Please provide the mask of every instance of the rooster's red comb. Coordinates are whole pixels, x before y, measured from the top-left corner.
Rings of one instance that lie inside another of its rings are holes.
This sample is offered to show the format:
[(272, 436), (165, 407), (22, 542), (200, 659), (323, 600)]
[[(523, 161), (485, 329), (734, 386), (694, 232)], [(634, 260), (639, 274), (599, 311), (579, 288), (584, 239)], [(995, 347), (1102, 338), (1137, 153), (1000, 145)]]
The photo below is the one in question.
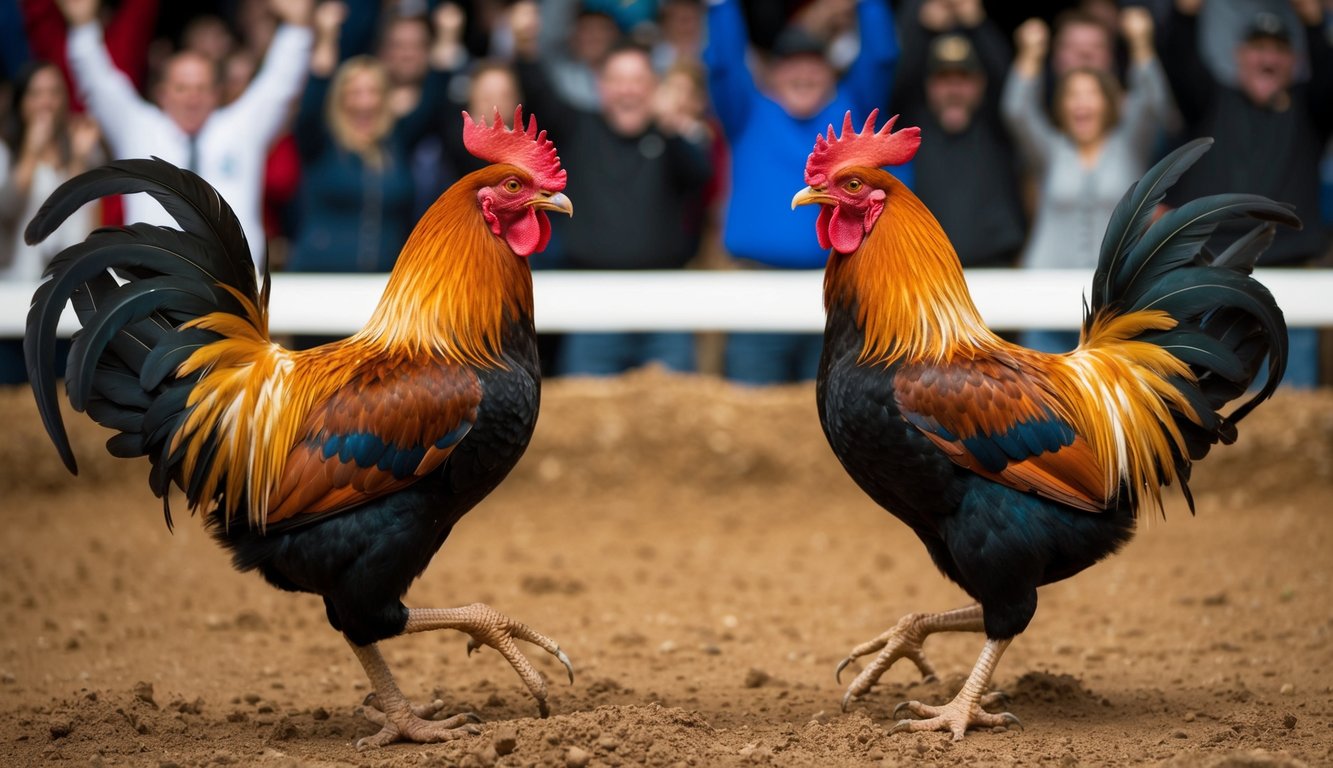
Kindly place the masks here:
[(891, 130), (899, 116), (891, 117), (878, 132), (873, 128), (878, 115), (878, 109), (871, 111), (861, 131), (857, 132), (853, 126), (851, 112), (846, 112), (841, 136), (835, 137), (833, 125), (829, 126), (827, 136), (817, 135), (814, 149), (808, 158), (805, 170), (805, 182), (812, 187), (825, 186), (830, 178), (838, 169), (852, 165), (876, 168), (887, 165), (899, 165), (911, 160), (920, 144), (920, 128), (910, 126), (895, 133)]
[(483, 121), (474, 121), (466, 110), (461, 113), (464, 120), (463, 139), (465, 148), (477, 158), (493, 163), (506, 163), (520, 167), (531, 175), (540, 189), (559, 192), (565, 187), (566, 171), (561, 168), (554, 144), (546, 136), (546, 131), (538, 131), (535, 115), (530, 115), (527, 129), (523, 128), (522, 108), (519, 104), (514, 113), (513, 129), (506, 128), (498, 108), (495, 109), (492, 123), (489, 127)]

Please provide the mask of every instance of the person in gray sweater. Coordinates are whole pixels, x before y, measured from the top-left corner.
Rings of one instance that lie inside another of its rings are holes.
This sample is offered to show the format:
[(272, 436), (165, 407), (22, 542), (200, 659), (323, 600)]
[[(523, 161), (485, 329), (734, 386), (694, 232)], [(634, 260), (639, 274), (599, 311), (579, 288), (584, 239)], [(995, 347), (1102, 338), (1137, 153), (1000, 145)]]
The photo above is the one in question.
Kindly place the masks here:
[[(1174, 109), (1167, 81), (1154, 49), (1152, 17), (1144, 8), (1135, 7), (1122, 10), (1121, 27), (1129, 49), (1128, 93), (1123, 97), (1113, 76), (1100, 70), (1079, 66), (1062, 73), (1055, 82), (1051, 121), (1044, 108), (1042, 77), (1049, 35), (1046, 25), (1036, 18), (1025, 22), (1016, 32), (1017, 55), (1001, 100), (1002, 115), (1038, 186), (1032, 232), (1020, 258), (1021, 267), (1033, 269), (1078, 269), (1091, 274), (1097, 260), (1100, 241), (1116, 202), (1147, 168), (1163, 125)], [(1028, 331), (1020, 338), (1023, 345), (1049, 352), (1066, 352), (1078, 343), (1077, 332)]]

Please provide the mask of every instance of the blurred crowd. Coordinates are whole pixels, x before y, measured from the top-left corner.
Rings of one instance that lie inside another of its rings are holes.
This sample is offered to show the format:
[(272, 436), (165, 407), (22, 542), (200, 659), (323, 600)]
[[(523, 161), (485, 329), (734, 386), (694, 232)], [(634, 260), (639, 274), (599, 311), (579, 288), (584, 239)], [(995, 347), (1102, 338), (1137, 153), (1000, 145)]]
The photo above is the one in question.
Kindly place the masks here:
[[(257, 267), (304, 272), (387, 272), (418, 217), (449, 184), (481, 166), (463, 147), (460, 112), (510, 121), (519, 102), (536, 115), (559, 147), (579, 216), (555, 224), (549, 250), (531, 260), (537, 270), (820, 269), (827, 253), (816, 242), (813, 207), (788, 211), (814, 137), (850, 109), (859, 124), (872, 109), (922, 127), (925, 140), (913, 163), (892, 169), (936, 213), (967, 268), (1093, 268), (1112, 206), (1151, 163), (1188, 138), (1213, 135), (1217, 143), (1168, 203), (1220, 192), (1246, 191), (1293, 203), (1307, 226), (1279, 233), (1262, 264), (1293, 268), (1328, 264), (1333, 203), (1333, 0), (1073, 0), (1032, 8), (980, 0), (391, 0), (0, 0), (0, 280), (36, 281), (51, 256), (100, 224), (171, 221), (163, 209), (143, 194), (90, 206), (39, 247), (22, 243), (22, 228), (60, 182), (112, 158), (157, 156), (195, 171), (221, 191), (241, 220)], [(601, 333), (543, 339), (543, 361), (551, 374), (602, 375), (655, 362), (678, 371), (710, 370), (753, 385), (814, 378), (821, 350), (818, 335), (768, 334)], [(1289, 383), (1307, 388), (1319, 382), (1317, 331), (1294, 328)], [(1072, 348), (1077, 334), (1035, 330), (1019, 341), (1050, 352)], [(0, 377), (22, 379), (21, 350), (9, 340), (0, 351)], [(1242, 233), (1216, 234), (1218, 247)]]

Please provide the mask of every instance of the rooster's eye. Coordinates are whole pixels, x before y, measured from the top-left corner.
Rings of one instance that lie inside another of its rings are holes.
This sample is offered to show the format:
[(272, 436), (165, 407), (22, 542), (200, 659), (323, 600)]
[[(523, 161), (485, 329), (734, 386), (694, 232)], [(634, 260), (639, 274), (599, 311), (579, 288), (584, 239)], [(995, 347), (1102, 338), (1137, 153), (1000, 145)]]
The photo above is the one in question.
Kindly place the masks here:
[(863, 185), (861, 181), (857, 179), (852, 179), (845, 184), (845, 189), (849, 192), (854, 193), (859, 192)]
[(518, 193), (521, 189), (521, 185), (516, 179), (511, 179), (505, 182), (504, 187), (505, 190), (510, 193)]

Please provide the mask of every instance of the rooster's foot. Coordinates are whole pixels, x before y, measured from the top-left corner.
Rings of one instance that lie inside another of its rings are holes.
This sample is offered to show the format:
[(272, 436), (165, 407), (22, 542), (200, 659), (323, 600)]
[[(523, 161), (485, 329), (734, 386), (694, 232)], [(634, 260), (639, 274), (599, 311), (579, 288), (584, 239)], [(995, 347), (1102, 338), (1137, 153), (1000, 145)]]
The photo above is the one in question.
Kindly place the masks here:
[(943, 706), (930, 706), (917, 701), (903, 702), (895, 708), (893, 716), (898, 717), (905, 711), (921, 719), (901, 719), (889, 731), (890, 735), (906, 732), (937, 731), (950, 731), (954, 741), (961, 741), (969, 728), (1022, 727), (1018, 717), (1008, 712), (992, 714), (983, 710), (979, 702), (966, 702), (961, 695)]
[(447, 609), (410, 609), (404, 633), (408, 633), (440, 629), (454, 629), (470, 635), (467, 647), (468, 654), (484, 645), (494, 648), (511, 664), (536, 700), (542, 718), (549, 716), (546, 681), (518, 648), (514, 640), (521, 640), (536, 645), (557, 658), (566, 668), (571, 684), (574, 677), (571, 661), (553, 640), (481, 603), (475, 603), (461, 608)]
[(362, 710), (363, 717), (382, 728), (377, 733), (359, 740), (356, 745), (359, 750), (383, 747), (396, 742), (431, 743), (449, 741), (469, 735), (480, 734), (479, 717), (472, 713), (459, 714), (440, 721), (429, 720), (430, 716), (438, 712), (443, 704), (437, 701), (429, 705), (417, 707), (409, 705), (404, 701), (400, 707), (392, 707), (387, 712), (378, 710), (379, 701), (369, 701), (369, 707)]
[(855, 647), (837, 667), (835, 677), (840, 681), (841, 672), (857, 658), (878, 652), (873, 662), (860, 672), (849, 686), (842, 700), (842, 707), (845, 711), (851, 700), (866, 694), (898, 659), (908, 658), (915, 664), (927, 683), (938, 679), (934, 668), (924, 654), (923, 643), (930, 634), (942, 631), (983, 631), (982, 612), (979, 604), (964, 608), (936, 614), (910, 614), (901, 618), (894, 627), (872, 640)]

